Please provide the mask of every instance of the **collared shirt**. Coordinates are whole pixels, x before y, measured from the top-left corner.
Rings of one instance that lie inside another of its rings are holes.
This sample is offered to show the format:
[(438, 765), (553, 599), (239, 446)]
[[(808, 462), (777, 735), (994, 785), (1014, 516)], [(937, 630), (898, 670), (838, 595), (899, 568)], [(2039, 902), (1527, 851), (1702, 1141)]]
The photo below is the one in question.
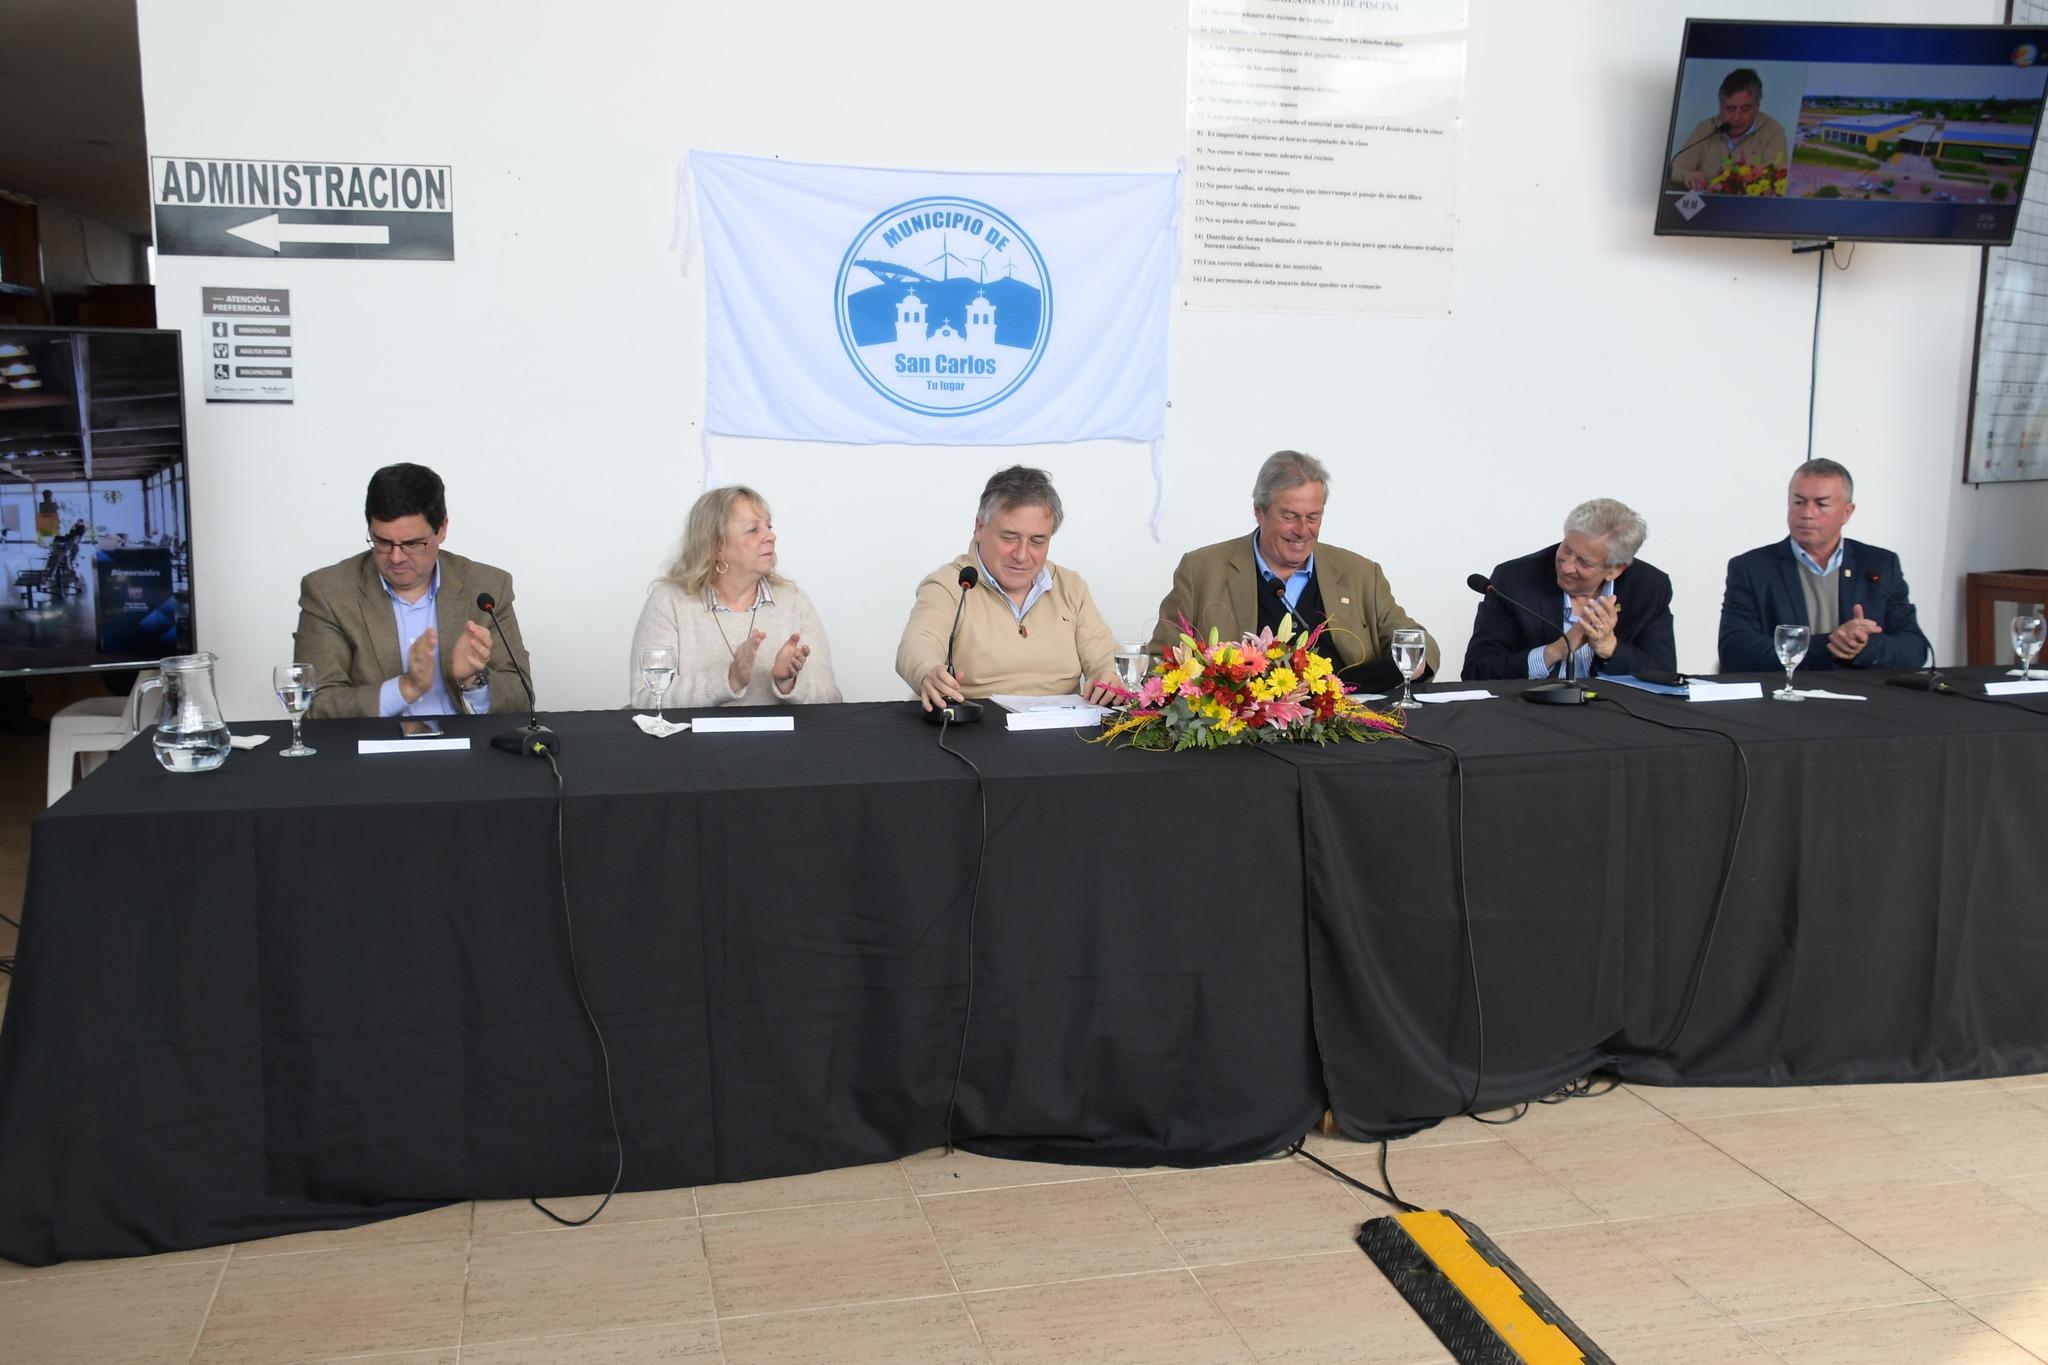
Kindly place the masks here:
[(1020, 606), (990, 571), (975, 544), (972, 551), (982, 581), (992, 587), (1012, 609), (1017, 621), (1021, 624), (1036, 601), (1051, 590), (1053, 582), (1049, 563), (1043, 565), (1027, 591), (1024, 601)]
[[(1570, 676), (1582, 679), (1592, 676), (1594, 652), (1591, 642), (1587, 640), (1574, 651), (1571, 660), (1572, 670)], [(1551, 676), (1552, 668), (1544, 660), (1547, 645), (1536, 647), (1529, 652), (1527, 663), (1527, 676), (1533, 680)], [(1561, 591), (1563, 628), (1567, 631), (1582, 619), (1574, 607), (1571, 594)], [(1603, 598), (1615, 597), (1614, 581), (1610, 580), (1603, 584), (1599, 596)]]
[[(380, 689), (380, 717), (452, 715), (458, 711), (442, 674), (438, 639), (433, 657), (433, 680), (429, 689), (408, 705), (404, 699), (398, 678), (385, 679)], [(436, 603), (442, 575), (438, 561), (428, 591), (416, 602), (406, 602), (380, 577), (380, 583), (393, 604), (402, 667), (417, 639), (436, 624)], [(463, 690), (463, 700), (473, 714), (488, 714), (490, 703), (488, 678), (481, 687)]]
[[(775, 601), (769, 579), (764, 575), (757, 580), (757, 590), (755, 599), (749, 610), (758, 611), (761, 607), (773, 605)], [(725, 606), (718, 598), (714, 589), (707, 584), (705, 595), (708, 609), (714, 612), (726, 612), (730, 614), (736, 614), (733, 609)]]
[[(1297, 609), (1300, 597), (1314, 575), (1314, 556), (1312, 552), (1303, 568), (1292, 572), (1286, 577), (1281, 595), (1284, 603), (1291, 613)], [(1280, 575), (1274, 571), (1264, 557), (1259, 545), (1258, 534), (1256, 530), (1251, 535), (1252, 546), (1262, 582), (1269, 583), (1280, 581)]]
[(1808, 571), (1823, 577), (1832, 577), (1839, 571), (1843, 557), (1846, 543), (1846, 538), (1839, 539), (1830, 559), (1824, 564), (1810, 556), (1795, 540), (1788, 536), (1788, 543), (1794, 552), (1797, 559)]

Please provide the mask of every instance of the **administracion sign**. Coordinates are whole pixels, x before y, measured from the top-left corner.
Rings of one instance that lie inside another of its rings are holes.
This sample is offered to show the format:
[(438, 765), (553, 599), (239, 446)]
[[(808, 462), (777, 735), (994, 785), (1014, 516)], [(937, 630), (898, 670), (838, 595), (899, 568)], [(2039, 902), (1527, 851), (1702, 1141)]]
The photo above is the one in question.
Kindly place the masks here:
[(203, 287), (202, 291), (204, 399), (208, 402), (292, 403), (295, 396), (294, 342), (289, 290)]
[(158, 255), (184, 255), (305, 258), (453, 260), (453, 175), (449, 166), (154, 157), (150, 165)]
[(1031, 443), (1099, 438), (1156, 439), (1164, 432), (1166, 343), (1178, 197), (1178, 176), (928, 172), (798, 164), (697, 152), (691, 158), (707, 271), (707, 430), (723, 434), (862, 443)]

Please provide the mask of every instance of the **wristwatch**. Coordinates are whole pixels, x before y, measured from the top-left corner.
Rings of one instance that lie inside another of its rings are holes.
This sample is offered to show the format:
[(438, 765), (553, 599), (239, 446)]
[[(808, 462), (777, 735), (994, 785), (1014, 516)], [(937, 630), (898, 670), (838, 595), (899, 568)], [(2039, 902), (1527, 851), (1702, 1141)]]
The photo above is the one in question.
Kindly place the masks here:
[(478, 689), (486, 685), (488, 680), (488, 668), (478, 670), (473, 676), (460, 682), (460, 687), (464, 692)]

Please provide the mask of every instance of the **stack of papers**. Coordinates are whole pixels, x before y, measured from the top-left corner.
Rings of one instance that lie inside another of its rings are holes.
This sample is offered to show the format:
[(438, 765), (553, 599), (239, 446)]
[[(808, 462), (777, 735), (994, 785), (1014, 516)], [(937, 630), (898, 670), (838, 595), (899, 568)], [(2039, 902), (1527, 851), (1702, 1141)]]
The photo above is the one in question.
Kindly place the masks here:
[(1109, 712), (1108, 708), (1091, 705), (1079, 693), (1054, 696), (993, 695), (988, 699), (1006, 710), (1008, 728), (1012, 730), (1035, 730), (1084, 727), (1098, 724)]

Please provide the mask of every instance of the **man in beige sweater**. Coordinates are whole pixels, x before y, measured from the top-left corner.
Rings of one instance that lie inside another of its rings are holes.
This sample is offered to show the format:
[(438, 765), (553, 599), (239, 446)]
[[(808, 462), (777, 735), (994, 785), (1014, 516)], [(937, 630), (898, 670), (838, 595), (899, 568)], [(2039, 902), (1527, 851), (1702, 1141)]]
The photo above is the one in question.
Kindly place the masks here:
[[(922, 579), (896, 654), (896, 671), (929, 711), (953, 701), (996, 695), (1057, 695), (1082, 690), (1091, 702), (1106, 699), (1105, 685), (1114, 681), (1115, 640), (1080, 575), (1048, 562), (1049, 544), (1064, 519), (1060, 500), (1046, 471), (1015, 465), (993, 475), (984, 488), (968, 551)], [(960, 620), (950, 673), (945, 664), (956, 609)], [(962, 595), (962, 569), (974, 568), (978, 581)]]

